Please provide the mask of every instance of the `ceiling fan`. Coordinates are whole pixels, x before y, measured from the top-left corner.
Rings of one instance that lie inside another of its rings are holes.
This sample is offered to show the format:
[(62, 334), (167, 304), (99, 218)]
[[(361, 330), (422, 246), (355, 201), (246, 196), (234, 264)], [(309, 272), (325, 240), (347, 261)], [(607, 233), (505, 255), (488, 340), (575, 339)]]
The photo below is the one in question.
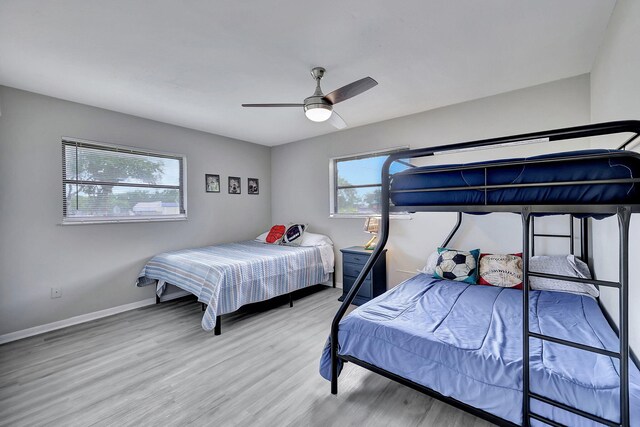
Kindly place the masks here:
[(303, 103), (242, 104), (243, 107), (303, 107), (306, 117), (310, 120), (316, 122), (321, 122), (329, 120), (335, 128), (342, 129), (348, 126), (345, 122), (333, 109), (333, 105), (342, 102), (362, 93), (372, 88), (378, 84), (372, 77), (366, 77), (351, 83), (324, 95), (320, 86), (320, 82), (326, 71), (323, 67), (314, 67), (311, 71), (311, 75), (316, 81), (316, 88), (314, 94), (304, 99)]

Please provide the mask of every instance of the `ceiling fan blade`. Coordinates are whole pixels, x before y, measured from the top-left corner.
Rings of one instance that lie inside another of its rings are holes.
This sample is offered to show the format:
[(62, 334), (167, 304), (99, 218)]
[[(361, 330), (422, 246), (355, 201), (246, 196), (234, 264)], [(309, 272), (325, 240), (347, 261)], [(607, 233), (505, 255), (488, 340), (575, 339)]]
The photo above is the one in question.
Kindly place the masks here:
[(337, 112), (333, 111), (328, 121), (331, 125), (338, 129), (343, 129), (347, 127), (346, 123), (343, 119)]
[(370, 77), (366, 77), (364, 78), (337, 89), (323, 97), (333, 105), (351, 98), (364, 92), (372, 88), (378, 84), (377, 81)]
[(273, 103), (271, 104), (242, 104), (242, 107), (303, 107), (304, 105), (305, 104), (284, 103)]

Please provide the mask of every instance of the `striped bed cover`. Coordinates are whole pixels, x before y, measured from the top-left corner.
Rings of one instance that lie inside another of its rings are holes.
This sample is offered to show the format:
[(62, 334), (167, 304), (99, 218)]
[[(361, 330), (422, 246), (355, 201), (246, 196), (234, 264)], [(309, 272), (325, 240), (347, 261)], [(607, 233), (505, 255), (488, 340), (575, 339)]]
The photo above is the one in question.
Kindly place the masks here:
[(140, 273), (136, 285), (141, 286), (159, 283), (158, 289), (161, 293), (166, 283), (174, 285), (196, 296), (198, 301), (208, 305), (202, 320), (202, 329), (209, 331), (215, 328), (216, 316), (233, 312), (245, 304), (262, 301), (306, 287), (325, 282), (329, 279), (331, 271), (325, 271), (319, 247), (300, 247), (277, 245), (270, 245), (254, 241), (245, 241), (198, 248), (173, 251), (160, 254), (149, 260)]

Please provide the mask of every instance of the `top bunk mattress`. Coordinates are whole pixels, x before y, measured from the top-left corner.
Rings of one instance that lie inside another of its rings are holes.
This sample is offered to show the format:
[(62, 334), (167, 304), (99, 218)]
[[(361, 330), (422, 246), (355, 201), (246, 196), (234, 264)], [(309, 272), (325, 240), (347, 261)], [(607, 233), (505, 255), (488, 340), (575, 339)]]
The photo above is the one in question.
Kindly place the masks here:
[[(339, 354), (354, 357), (519, 425), (522, 420), (522, 290), (476, 285), (437, 279), (420, 274), (356, 309), (340, 321), (339, 336)], [(550, 342), (531, 339), (530, 344), (530, 387), (533, 392), (613, 421), (619, 420), (619, 360)], [(530, 291), (529, 321), (531, 331), (614, 351), (618, 351), (618, 339), (606, 320), (595, 299), (588, 296), (548, 291)], [(531, 398), (532, 411), (565, 425), (578, 426), (594, 426), (598, 424)], [(640, 373), (630, 360), (630, 389), (631, 425), (640, 426)], [(321, 362), (321, 375), (330, 380), (330, 352), (327, 344)], [(542, 425), (534, 420), (531, 425)]]
[[(538, 205), (561, 204), (634, 204), (640, 201), (640, 186), (633, 183), (584, 183), (588, 181), (635, 178), (640, 176), (640, 160), (635, 153), (618, 150), (584, 150), (558, 153), (527, 158), (517, 158), (486, 162), (416, 167), (392, 175), (391, 200), (395, 206), (442, 206), (465, 205), (520, 205), (527, 204)], [(487, 185), (498, 185), (571, 182), (576, 184), (553, 186), (547, 185), (512, 188), (488, 189), (485, 196), (485, 189), (467, 189), (463, 187), (485, 186), (485, 178)], [(459, 166), (479, 166), (478, 168), (461, 171), (450, 169)], [(512, 164), (520, 161), (546, 160), (544, 163)], [(608, 154), (606, 158), (589, 158), (589, 156)], [(435, 191), (410, 191), (435, 188)], [(463, 188), (458, 190), (452, 190), (453, 186)]]

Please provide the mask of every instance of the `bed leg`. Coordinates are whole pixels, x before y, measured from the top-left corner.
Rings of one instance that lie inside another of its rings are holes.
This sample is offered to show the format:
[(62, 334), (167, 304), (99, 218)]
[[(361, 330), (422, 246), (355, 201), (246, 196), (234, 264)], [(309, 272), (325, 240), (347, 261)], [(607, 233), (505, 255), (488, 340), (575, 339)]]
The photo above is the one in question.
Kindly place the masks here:
[(293, 305), (293, 300), (292, 293), (289, 293), (289, 305), (292, 309)]
[(156, 293), (155, 298), (155, 304), (159, 304), (160, 302), (160, 298)]
[(336, 288), (336, 278), (335, 269), (334, 272), (332, 274), (332, 287), (335, 288)]
[(331, 344), (331, 394), (336, 395), (338, 394), (338, 368), (337, 349), (334, 348), (333, 344)]
[(221, 335), (221, 316), (217, 315), (219, 316), (216, 316), (216, 324), (214, 330), (214, 335)]
[(201, 303), (201, 310), (202, 312), (206, 311), (207, 305), (205, 303)]

